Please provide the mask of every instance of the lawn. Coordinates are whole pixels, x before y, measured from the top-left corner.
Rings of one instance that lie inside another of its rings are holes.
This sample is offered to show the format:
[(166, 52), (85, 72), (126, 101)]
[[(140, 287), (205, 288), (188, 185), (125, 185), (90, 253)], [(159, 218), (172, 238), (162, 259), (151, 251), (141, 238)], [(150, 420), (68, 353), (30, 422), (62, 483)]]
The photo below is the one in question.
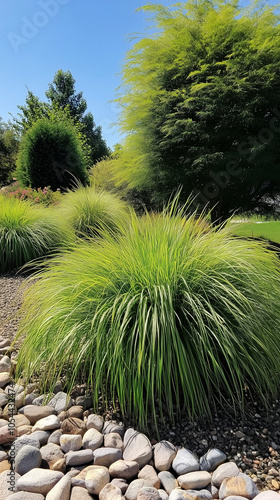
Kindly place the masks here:
[(260, 237), (273, 241), (280, 244), (280, 221), (257, 222), (253, 222), (249, 221), (250, 222), (244, 222), (240, 223), (232, 222), (231, 225), (233, 229), (234, 234), (239, 236)]

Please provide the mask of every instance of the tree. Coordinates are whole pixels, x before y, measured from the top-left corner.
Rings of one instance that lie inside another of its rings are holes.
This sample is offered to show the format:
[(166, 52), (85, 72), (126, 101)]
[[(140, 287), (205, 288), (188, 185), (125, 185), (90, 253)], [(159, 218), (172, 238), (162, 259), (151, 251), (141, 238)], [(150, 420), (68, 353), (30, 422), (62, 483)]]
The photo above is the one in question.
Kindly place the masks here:
[(0, 117), (0, 188), (12, 181), (12, 176), (16, 168), (16, 158), (19, 146), (19, 141), (17, 133), (11, 123), (5, 124)]
[(212, 209), (212, 221), (222, 221), (235, 211), (252, 210), (268, 197), (273, 197), (280, 193), (280, 30), (279, 17), (269, 5), (255, 3), (243, 10), (236, 1), (188, 0), (169, 9), (159, 5), (148, 5), (143, 9), (152, 15), (154, 28), (153, 33), (137, 42), (129, 53), (124, 67), (122, 92), (118, 99), (123, 109), (120, 124), (122, 130), (127, 136), (124, 142), (124, 154), (116, 172), (118, 179), (128, 181), (131, 187), (147, 187), (158, 202), (167, 201), (171, 194), (181, 186), (181, 195), (185, 200), (192, 192), (196, 197), (195, 203), (200, 210), (206, 206)]
[(83, 126), (85, 135), (91, 148), (91, 159), (93, 163), (105, 156), (109, 154), (108, 148), (103, 138), (102, 139), (101, 127), (96, 127), (92, 113), (85, 114), (87, 107), (87, 103), (83, 96), (83, 92), (76, 93), (75, 86), (75, 81), (70, 71), (64, 72), (60, 70), (55, 74), (53, 82), (49, 86), (49, 90), (45, 93), (52, 107), (57, 106), (62, 109), (68, 108), (70, 114), (75, 121), (79, 121)]
[(43, 102), (28, 89), (25, 106), (17, 106), (22, 113), (18, 113), (18, 118), (14, 118), (18, 130), (23, 134), (39, 119), (48, 118), (52, 112), (59, 110), (64, 111), (76, 124), (81, 126), (80, 130), (85, 136), (87, 140), (87, 144), (90, 148), (90, 164), (94, 163), (109, 154), (109, 150), (104, 139), (102, 137), (101, 127), (96, 126), (91, 112), (85, 113), (87, 108), (87, 104), (82, 92), (76, 93), (75, 86), (75, 81), (70, 71), (64, 72), (60, 69), (55, 75), (53, 81), (46, 92), (49, 103)]
[(18, 161), (17, 175), (20, 181), (26, 186), (37, 188), (46, 186), (50, 186), (52, 190), (70, 188), (78, 182), (85, 184), (88, 182), (87, 167), (87, 163), (84, 151), (82, 140), (80, 140), (75, 127), (70, 120), (51, 120), (47, 117), (36, 121), (24, 135), (21, 143)]

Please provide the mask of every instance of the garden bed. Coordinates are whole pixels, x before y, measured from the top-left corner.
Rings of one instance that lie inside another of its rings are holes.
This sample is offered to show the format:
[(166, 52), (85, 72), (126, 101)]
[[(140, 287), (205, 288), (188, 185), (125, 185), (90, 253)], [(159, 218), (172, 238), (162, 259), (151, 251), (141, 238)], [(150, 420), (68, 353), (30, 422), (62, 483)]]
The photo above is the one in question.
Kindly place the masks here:
[[(201, 421), (191, 422), (183, 415), (172, 424), (167, 421), (159, 426), (159, 439), (167, 439), (177, 446), (184, 446), (201, 456), (210, 448), (218, 448), (225, 452), (228, 460), (234, 460), (241, 470), (251, 476), (260, 490), (269, 489), (280, 491), (280, 401), (275, 400), (271, 407), (266, 409), (258, 402), (248, 396), (246, 417), (224, 408), (213, 410), (212, 421)], [(1, 327), (0, 336), (13, 340), (17, 330), (18, 321), (16, 314), (19, 308), (21, 299), (20, 287), (25, 283), (25, 277), (14, 272), (0, 275), (0, 319)], [(114, 418), (121, 419), (127, 427), (131, 422), (124, 420), (119, 413), (114, 413), (113, 408), (102, 412), (105, 419)], [(78, 397), (84, 394), (84, 387), (75, 387), (72, 395)], [(149, 436), (154, 443), (158, 440), (155, 430), (151, 426)], [(17, 345), (11, 353), (11, 357), (16, 357)]]

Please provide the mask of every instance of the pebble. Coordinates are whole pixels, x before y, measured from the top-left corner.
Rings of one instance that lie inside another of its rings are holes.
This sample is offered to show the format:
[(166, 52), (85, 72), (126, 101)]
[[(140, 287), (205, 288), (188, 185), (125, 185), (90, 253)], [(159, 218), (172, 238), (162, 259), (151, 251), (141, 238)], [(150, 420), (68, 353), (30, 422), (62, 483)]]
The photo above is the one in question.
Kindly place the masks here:
[(10, 373), (12, 366), (10, 358), (7, 356), (3, 356), (3, 357), (0, 361), (0, 373)]
[(137, 499), (135, 500), (161, 500), (160, 493), (159, 495), (158, 489), (157, 489), (153, 487), (144, 487), (140, 489), (137, 495)]
[(96, 467), (96, 469), (92, 469), (87, 472), (85, 479), (85, 485), (90, 494), (98, 495), (103, 488), (109, 483), (110, 479), (109, 470), (105, 467)]
[(104, 421), (103, 417), (100, 416), (95, 414), (90, 414), (87, 420), (87, 428), (89, 429), (93, 428), (100, 432), (102, 431), (104, 423)]
[(70, 500), (92, 500), (92, 497), (84, 487), (83, 487), (76, 486), (72, 487)]
[(239, 470), (237, 466), (234, 462), (229, 462), (221, 465), (213, 472), (212, 479), (212, 483), (215, 487), (219, 488), (224, 480), (228, 478), (238, 476), (239, 472)]
[(143, 479), (153, 487), (159, 489), (160, 487), (160, 480), (154, 468), (150, 465), (145, 465), (140, 471), (138, 475), (138, 479)]
[(70, 397), (65, 393), (61, 391), (60, 391), (50, 400), (48, 404), (54, 408), (57, 414), (65, 410), (67, 411), (72, 406), (74, 405), (74, 402), (71, 397)]
[(176, 488), (178, 487), (178, 483), (176, 478), (175, 478), (171, 472), (167, 471), (161, 471), (158, 475), (159, 478), (162, 484), (165, 491), (169, 494)]
[(177, 480), (180, 487), (184, 489), (189, 490), (193, 489), (193, 490), (206, 488), (205, 487), (211, 482), (211, 475), (206, 471), (195, 471), (197, 472), (193, 472), (182, 475), (179, 476)]
[(103, 443), (104, 437), (99, 431), (94, 428), (89, 428), (85, 433), (82, 440), (82, 445), (84, 448), (88, 448), (93, 450), (93, 451), (101, 447)]
[(173, 461), (172, 466), (175, 471), (178, 475), (182, 475), (187, 473), (190, 472), (198, 471), (200, 466), (198, 461), (194, 454), (189, 450), (185, 448), (183, 448), (178, 451), (174, 460)]
[(200, 462), (200, 469), (202, 470), (209, 471), (209, 472), (214, 470), (226, 460), (226, 456), (223, 452), (218, 449), (210, 449), (206, 454), (201, 457)]
[(176, 448), (173, 444), (168, 441), (163, 440), (155, 445), (154, 452), (154, 461), (156, 469), (160, 471), (168, 471), (171, 467), (172, 463), (176, 456), (177, 452)]
[(69, 500), (71, 487), (71, 478), (65, 474), (58, 482), (49, 492), (46, 497), (46, 500)]
[(38, 420), (37, 421), (33, 427), (32, 432), (34, 432), (38, 430), (44, 431), (56, 429), (60, 427), (61, 423), (59, 419), (56, 415), (49, 415), (49, 416), (42, 418)]
[(79, 434), (75, 435), (71, 434), (62, 434), (60, 438), (60, 446), (63, 452), (66, 453), (70, 451), (70, 450), (75, 451), (77, 451), (82, 448), (83, 442), (82, 436)]
[(40, 493), (46, 497), (47, 494), (63, 476), (63, 473), (55, 471), (40, 469), (42, 468), (35, 468), (22, 476), (18, 479), (17, 484), (17, 491), (24, 491), (34, 493)]
[(232, 477), (224, 480), (221, 485), (219, 491), (219, 498), (222, 500), (226, 499), (229, 496), (233, 496), (233, 495), (246, 497), (250, 500), (254, 498), (258, 494), (258, 490), (255, 484), (250, 477), (242, 473), (241, 473), (236, 477)]
[(124, 449), (123, 456), (124, 460), (133, 461), (138, 462), (139, 466), (142, 467), (147, 464), (148, 464), (152, 457), (152, 446), (148, 437), (143, 434), (138, 432), (131, 428), (129, 428), (124, 435)]
[(112, 432), (113, 433), (105, 434), (104, 437), (104, 447), (117, 448), (121, 450), (123, 450), (123, 441), (121, 437), (118, 433)]
[(94, 465), (101, 465), (109, 468), (111, 464), (117, 461), (118, 460), (122, 459), (122, 455), (123, 455), (121, 450), (114, 448), (97, 448), (93, 453)]
[(121, 489), (117, 486), (110, 483), (107, 484), (107, 485), (103, 487), (99, 494), (99, 500), (122, 500), (123, 498)]
[(109, 420), (110, 421), (105, 422), (103, 426), (103, 431), (102, 429), (103, 434), (108, 434), (114, 432), (119, 433), (122, 438), (124, 437), (125, 429), (124, 425), (122, 424), (118, 424), (117, 422)]
[(150, 486), (142, 479), (135, 479), (137, 480), (133, 480), (129, 485), (126, 491), (125, 496), (126, 500), (137, 500), (137, 496), (140, 490), (145, 487)]
[(109, 468), (109, 472), (111, 477), (116, 478), (125, 479), (129, 480), (137, 476), (139, 470), (139, 466), (138, 462), (134, 461), (117, 460), (112, 464), (111, 464)]
[(42, 456), (40, 450), (36, 447), (29, 445), (25, 445), (20, 449), (16, 455), (15, 460), (15, 471), (21, 475), (21, 476), (25, 474), (31, 470), (35, 468), (39, 468), (42, 460)]
[(86, 464), (92, 461), (93, 461), (93, 454), (92, 450), (86, 449), (88, 450), (70, 451), (65, 455), (66, 463), (66, 465), (70, 466), (81, 465)]
[(39, 420), (49, 416), (55, 413), (54, 407), (50, 406), (36, 406), (31, 404), (25, 406), (19, 410), (19, 412), (26, 416), (29, 421), (30, 421), (31, 425), (33, 425)]

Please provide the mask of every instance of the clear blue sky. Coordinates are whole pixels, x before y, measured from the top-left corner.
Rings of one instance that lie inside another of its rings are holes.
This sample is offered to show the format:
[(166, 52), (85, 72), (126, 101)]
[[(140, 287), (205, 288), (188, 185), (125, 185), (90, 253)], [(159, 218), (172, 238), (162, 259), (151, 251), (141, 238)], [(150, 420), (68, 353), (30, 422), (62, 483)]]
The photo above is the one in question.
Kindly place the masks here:
[[(118, 111), (114, 103), (110, 103), (115, 97), (120, 80), (119, 74), (126, 52), (132, 45), (127, 36), (132, 33), (144, 34), (146, 24), (144, 13), (134, 11), (149, 2), (141, 0), (0, 0), (0, 51), (1, 69), (0, 92), (0, 116), (5, 122), (10, 118), (9, 113), (15, 116), (18, 111), (17, 105), (24, 105), (26, 96), (26, 86), (42, 100), (46, 100), (45, 93), (57, 70), (70, 71), (75, 79), (77, 91), (82, 91), (87, 102), (89, 111), (93, 113), (96, 124), (102, 126), (104, 136), (109, 146), (116, 144), (120, 137), (116, 128), (111, 128), (109, 124), (116, 122)], [(152, 1), (148, 3), (160, 3), (167, 6), (172, 5), (175, 1), (161, 0), (160, 2)]]

